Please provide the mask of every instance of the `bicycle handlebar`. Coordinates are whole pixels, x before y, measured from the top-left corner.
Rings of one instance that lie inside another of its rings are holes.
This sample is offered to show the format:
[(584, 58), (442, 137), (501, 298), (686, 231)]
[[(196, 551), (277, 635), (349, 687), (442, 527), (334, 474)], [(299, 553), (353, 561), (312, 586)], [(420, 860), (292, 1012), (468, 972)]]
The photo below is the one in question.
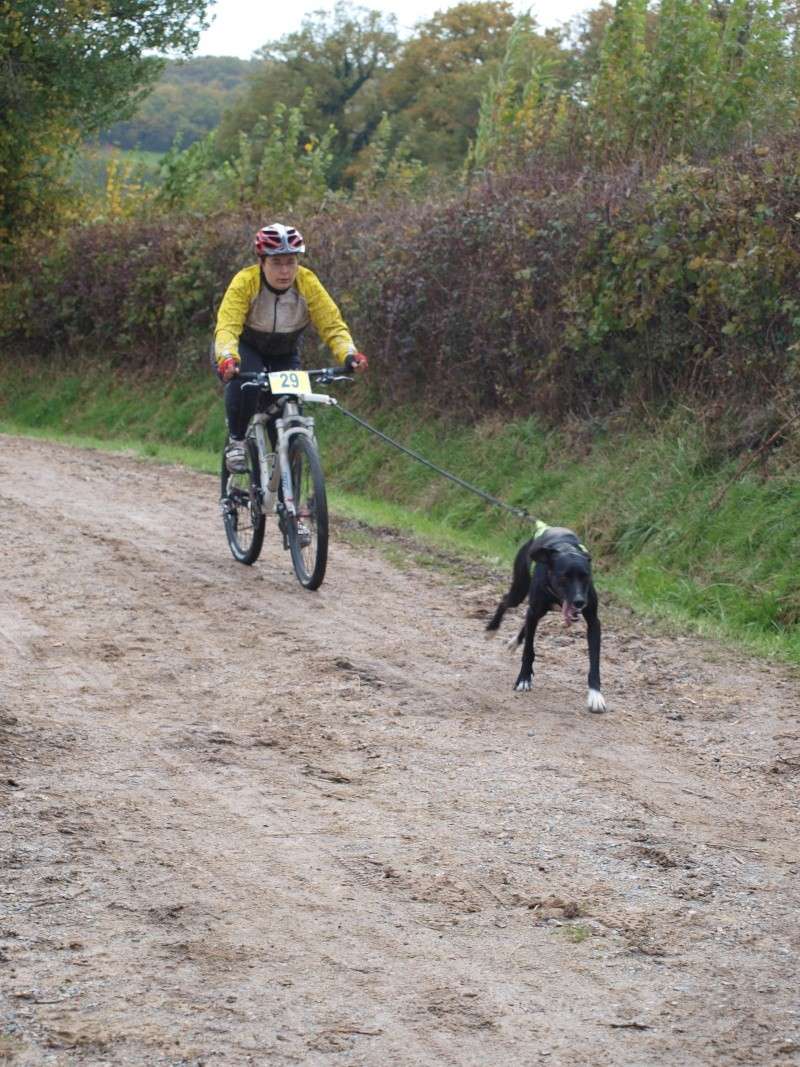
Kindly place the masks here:
[[(341, 372), (341, 368), (337, 367), (323, 368), (307, 370), (310, 377), (315, 379), (318, 383), (323, 385), (338, 381), (353, 381), (352, 376)], [(240, 372), (235, 376), (244, 382), (261, 383), (266, 384), (269, 371), (260, 371), (258, 372)]]
[[(270, 372), (266, 371), (258, 372), (241, 372), (238, 376), (242, 381), (242, 388), (253, 388), (262, 389), (273, 396), (276, 405), (282, 408), (293, 396), (301, 403), (315, 403), (330, 406), (336, 406), (337, 402), (333, 396), (313, 392), (305, 393), (273, 393), (269, 387), (268, 376)], [(345, 374), (339, 374), (339, 368), (321, 368), (307, 371), (310, 377), (317, 383), (324, 386), (340, 380), (352, 381), (351, 377)]]
[(331, 367), (308, 371), (309, 375), (316, 378), (319, 384), (329, 384), (336, 381), (353, 381), (352, 375), (342, 372), (342, 367)]

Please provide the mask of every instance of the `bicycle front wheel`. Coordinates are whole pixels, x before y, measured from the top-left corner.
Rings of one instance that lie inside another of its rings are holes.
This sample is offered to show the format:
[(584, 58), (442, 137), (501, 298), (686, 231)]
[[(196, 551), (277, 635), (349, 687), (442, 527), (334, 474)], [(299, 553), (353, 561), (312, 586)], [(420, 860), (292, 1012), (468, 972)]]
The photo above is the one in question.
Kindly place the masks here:
[(232, 555), (240, 563), (251, 566), (258, 558), (262, 548), (265, 529), (265, 517), (261, 507), (260, 480), (258, 453), (255, 442), (248, 440), (246, 446), (247, 471), (240, 473), (230, 473), (227, 469), (223, 451), (221, 471), (221, 504), (225, 532)]
[(318, 452), (312, 441), (304, 435), (295, 434), (289, 444), (289, 461), (296, 512), (295, 516), (288, 516), (287, 534), (294, 569), (300, 583), (309, 590), (316, 590), (324, 579), (327, 561), (328, 543), (328, 513), (324, 478)]

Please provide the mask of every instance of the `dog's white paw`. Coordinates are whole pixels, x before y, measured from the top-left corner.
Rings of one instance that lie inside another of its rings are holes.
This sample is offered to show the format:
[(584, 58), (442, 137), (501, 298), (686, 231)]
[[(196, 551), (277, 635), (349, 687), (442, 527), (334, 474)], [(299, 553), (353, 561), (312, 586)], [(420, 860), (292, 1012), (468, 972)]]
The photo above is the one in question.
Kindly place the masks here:
[(606, 711), (606, 703), (600, 691), (589, 687), (587, 695), (587, 707), (590, 712), (601, 713)]
[(510, 652), (514, 652), (517, 648), (519, 643), (516, 635), (506, 640), (505, 644), (505, 648)]
[(516, 683), (515, 687), (515, 691), (521, 692), (530, 691), (532, 687), (532, 682), (529, 680), (521, 680)]

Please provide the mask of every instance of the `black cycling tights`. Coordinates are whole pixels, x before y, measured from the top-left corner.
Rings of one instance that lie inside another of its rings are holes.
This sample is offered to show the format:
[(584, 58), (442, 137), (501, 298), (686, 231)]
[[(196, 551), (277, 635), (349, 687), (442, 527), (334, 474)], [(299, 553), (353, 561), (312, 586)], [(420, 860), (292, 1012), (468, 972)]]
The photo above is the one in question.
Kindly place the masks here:
[[(244, 438), (248, 422), (257, 409), (259, 391), (254, 388), (243, 389), (240, 378), (233, 378), (226, 384), (224, 396), (226, 416), (229, 434), (236, 439)], [(277, 357), (270, 360), (266, 359), (250, 346), (239, 342), (239, 353), (241, 360), (239, 370), (246, 372), (274, 371), (299, 368), (299, 356)]]

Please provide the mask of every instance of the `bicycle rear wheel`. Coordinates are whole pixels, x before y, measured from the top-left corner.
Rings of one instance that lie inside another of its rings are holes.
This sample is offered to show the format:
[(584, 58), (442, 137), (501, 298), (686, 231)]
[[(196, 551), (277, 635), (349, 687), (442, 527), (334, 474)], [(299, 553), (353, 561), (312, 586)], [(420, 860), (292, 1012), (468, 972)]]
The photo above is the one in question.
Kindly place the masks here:
[(261, 508), (260, 477), (257, 446), (252, 440), (247, 440), (246, 445), (247, 472), (231, 474), (227, 469), (223, 451), (221, 470), (221, 502), (224, 527), (230, 549), (235, 559), (242, 564), (251, 565), (258, 559), (262, 548), (265, 529), (265, 516)]
[(289, 461), (296, 512), (296, 516), (287, 516), (288, 521), (287, 532), (294, 570), (300, 583), (309, 590), (316, 590), (324, 579), (327, 561), (328, 543), (328, 516), (326, 492), (323, 473), (317, 449), (309, 438), (299, 433), (292, 437), (289, 448)]

